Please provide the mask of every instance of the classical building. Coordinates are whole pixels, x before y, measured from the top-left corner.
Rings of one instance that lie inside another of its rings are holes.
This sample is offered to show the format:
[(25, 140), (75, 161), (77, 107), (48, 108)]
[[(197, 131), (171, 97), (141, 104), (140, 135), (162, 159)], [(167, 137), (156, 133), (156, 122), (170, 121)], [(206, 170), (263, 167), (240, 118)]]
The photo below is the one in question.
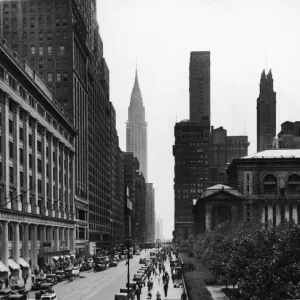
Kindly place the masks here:
[(130, 236), (136, 243), (138, 238), (137, 233), (136, 227), (138, 223), (138, 213), (137, 208), (138, 206), (136, 196), (136, 183), (139, 172), (139, 163), (138, 159), (134, 156), (132, 152), (123, 152), (124, 172), (124, 180), (125, 196), (124, 200), (125, 214), (125, 231), (124, 236)]
[(214, 129), (212, 125), (211, 130), (211, 140), (210, 138), (211, 146), (211, 151), (210, 160), (211, 158), (210, 167), (210, 185), (222, 184), (226, 184), (227, 182), (226, 170), (227, 164), (231, 163), (233, 159), (242, 157), (248, 155), (248, 147), (250, 143), (248, 141), (248, 136), (227, 136), (227, 130), (221, 127)]
[(153, 187), (153, 183), (147, 183), (147, 191), (146, 210), (146, 242), (149, 243), (153, 243), (155, 240), (155, 188)]
[(190, 53), (189, 79), (190, 106), (190, 122), (210, 122), (210, 51), (196, 51)]
[[(174, 171), (175, 175), (174, 182), (175, 204), (175, 238), (181, 237), (183, 240), (187, 240), (189, 235), (193, 233), (193, 219), (192, 210), (193, 200), (198, 198), (204, 189), (210, 186), (209, 178), (210, 162), (209, 156), (210, 154), (210, 126), (209, 122), (205, 123), (198, 123), (186, 121), (183, 121), (175, 124), (175, 144), (173, 147), (173, 155), (175, 159), (175, 166)], [(203, 217), (203, 223), (200, 225), (204, 227), (204, 214)]]
[(22, 60), (4, 40), (0, 38), (0, 163), (0, 183), (1, 187), (0, 198), (1, 205), (0, 214), (1, 246), (1, 272), (9, 272), (14, 276), (21, 276), (28, 272), (29, 262), (32, 269), (51, 262), (61, 256), (75, 255), (75, 207), (74, 203), (75, 185), (74, 169), (75, 155), (75, 139), (77, 132), (64, 110), (55, 99), (42, 78), (29, 64), (26, 60)]
[(265, 74), (265, 70), (262, 71), (260, 82), (260, 91), (259, 96), (257, 99), (257, 152), (273, 148), (272, 147), (273, 140), (276, 135), (276, 92), (274, 92), (273, 83), (273, 79), (271, 69), (267, 75)]
[(110, 167), (114, 164), (110, 164), (110, 123), (111, 104), (109, 100), (109, 71), (103, 53), (103, 44), (99, 32), (99, 27), (96, 16), (96, 1), (74, 0), (41, 1), (33, 0), (12, 0), (0, 2), (0, 33), (22, 57), (26, 58), (30, 64), (44, 79), (48, 87), (52, 91), (60, 105), (68, 112), (78, 133), (78, 137), (75, 142), (75, 204), (77, 213), (76, 238), (76, 251), (84, 253), (87, 249), (87, 243), (91, 243), (89, 248), (101, 249), (103, 244), (108, 244), (111, 240), (111, 196)]
[(276, 148), (289, 149), (293, 149), (300, 148), (300, 121), (293, 122), (287, 121), (281, 124), (281, 130), (278, 134), (278, 138), (274, 140), (275, 144), (275, 146), (273, 142), (273, 147)]
[(143, 174), (143, 175), (147, 183), (147, 123), (145, 120), (145, 108), (143, 104), (142, 96), (139, 85), (137, 71), (136, 72), (134, 85), (131, 96), (130, 105), (128, 109), (128, 120), (126, 124), (126, 152), (132, 152), (133, 154), (138, 160), (140, 164), (140, 170)]

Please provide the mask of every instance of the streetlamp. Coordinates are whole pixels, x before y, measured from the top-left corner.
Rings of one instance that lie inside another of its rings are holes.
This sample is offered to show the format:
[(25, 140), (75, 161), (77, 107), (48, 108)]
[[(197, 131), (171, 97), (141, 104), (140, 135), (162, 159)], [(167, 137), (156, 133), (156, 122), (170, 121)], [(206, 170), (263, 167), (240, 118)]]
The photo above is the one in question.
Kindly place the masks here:
[(130, 275), (129, 260), (130, 262), (129, 251), (130, 247), (132, 243), (132, 239), (129, 237), (127, 238), (126, 238), (124, 242), (125, 246), (127, 246), (127, 252), (128, 250), (127, 255), (128, 262), (127, 277), (127, 294), (129, 300), (129, 289)]

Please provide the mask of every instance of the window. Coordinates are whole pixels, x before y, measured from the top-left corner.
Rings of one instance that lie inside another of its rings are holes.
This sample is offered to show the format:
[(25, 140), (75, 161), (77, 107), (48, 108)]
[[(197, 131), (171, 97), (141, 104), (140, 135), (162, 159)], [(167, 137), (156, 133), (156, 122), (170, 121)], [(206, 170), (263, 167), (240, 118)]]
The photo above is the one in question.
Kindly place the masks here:
[(32, 168), (33, 164), (33, 158), (32, 154), (29, 154), (29, 168)]
[(28, 137), (29, 145), (31, 147), (32, 147), (32, 143), (33, 137), (30, 133)]
[(59, 55), (64, 55), (65, 51), (65, 46), (63, 45), (59, 45)]
[(24, 185), (24, 176), (22, 171), (20, 171), (20, 187), (23, 187)]
[(32, 18), (30, 20), (30, 27), (33, 28), (35, 27), (35, 20), (36, 19)]
[(64, 72), (63, 75), (63, 81), (66, 81), (64, 82), (68, 81), (68, 76), (67, 72)]
[(60, 18), (58, 17), (56, 17), (55, 22), (56, 27), (59, 27), (60, 25)]
[(4, 7), (4, 13), (7, 14), (9, 13), (9, 9), (8, 4), (5, 4)]
[(23, 164), (24, 162), (24, 151), (21, 147), (19, 150), (20, 159), (20, 163)]
[(66, 26), (67, 25), (67, 21), (66, 17), (63, 17), (62, 20), (62, 26)]
[(43, 69), (44, 67), (44, 59), (43, 58), (39, 58), (39, 69)]
[(47, 61), (47, 64), (48, 68), (52, 68), (53, 66), (53, 60), (49, 58)]
[(35, 10), (34, 3), (30, 3), (30, 12), (35, 12)]
[(36, 50), (35, 46), (31, 46), (31, 55), (35, 55), (35, 50)]
[(14, 158), (13, 143), (11, 142), (9, 142), (9, 158), (12, 159)]
[(9, 167), (9, 179), (11, 184), (15, 183), (14, 182), (14, 176), (13, 167)]
[(12, 35), (12, 41), (13, 43), (17, 43), (17, 33), (14, 32)]
[(275, 176), (270, 174), (268, 175), (266, 175), (263, 180), (264, 191), (267, 192), (276, 192), (277, 190), (277, 180)]
[(48, 163), (46, 166), (46, 176), (49, 177), (49, 171), (50, 173), (49, 165)]
[(4, 19), (4, 28), (8, 29), (9, 27), (9, 19)]
[(43, 3), (38, 3), (38, 12), (43, 12)]
[(57, 86), (56, 89), (56, 96), (59, 97), (61, 96), (61, 86)]
[(63, 88), (63, 96), (68, 96), (68, 88), (69, 87), (65, 86)]
[(43, 39), (43, 32), (39, 32), (38, 34), (38, 38), (41, 42)]
[(22, 142), (23, 140), (23, 129), (21, 126), (19, 129), (19, 138)]
[(9, 121), (9, 133), (13, 134), (13, 122), (10, 118)]
[(288, 181), (288, 187), (289, 191), (293, 192), (297, 192), (300, 191), (300, 176), (296, 174), (292, 174), (294, 175), (289, 176)]
[(29, 187), (32, 188), (33, 186), (33, 178), (30, 174), (29, 179)]
[(56, 74), (56, 80), (57, 82), (61, 82), (61, 74), (62, 73), (58, 72)]
[(60, 59), (56, 59), (56, 67), (57, 69), (61, 69), (61, 60)]
[(42, 144), (40, 140), (38, 140), (37, 143), (37, 150), (38, 152), (42, 152)]
[(38, 193), (42, 193), (42, 182), (39, 178), (37, 181), (39, 182), (37, 182), (38, 184)]
[[(24, 41), (27, 41), (28, 37), (27, 32), (25, 32), (24, 31), (23, 36)], [(26, 47), (27, 47), (27, 46), (26, 45)]]
[(60, 31), (56, 31), (56, 40), (60, 40)]
[(46, 10), (47, 12), (51, 12), (51, 4), (50, 3), (46, 3)]
[(30, 64), (31, 62), (31, 67), (35, 68), (35, 58), (31, 58)]
[(53, 33), (49, 32), (47, 34), (47, 40), (50, 41), (52, 40), (52, 34)]
[(48, 55), (52, 55), (52, 47), (53, 46), (49, 45), (47, 47), (47, 53)]
[(49, 147), (47, 145), (46, 150), (46, 157), (49, 158)]
[(62, 10), (63, 12), (67, 12), (68, 10), (68, 6), (66, 2), (62, 2)]
[(37, 172), (41, 173), (42, 171), (42, 163), (41, 159), (37, 159)]
[(44, 19), (42, 18), (38, 18), (38, 25), (39, 27), (43, 27), (44, 25)]
[[(47, 77), (47, 81), (51, 83), (52, 81), (52, 73), (48, 72)], [(49, 68), (49, 65), (48, 66)]]
[(44, 55), (44, 47), (43, 46), (39, 46), (39, 54), (40, 56)]
[(66, 30), (63, 34), (63, 39), (67, 39), (68, 35), (68, 32)]

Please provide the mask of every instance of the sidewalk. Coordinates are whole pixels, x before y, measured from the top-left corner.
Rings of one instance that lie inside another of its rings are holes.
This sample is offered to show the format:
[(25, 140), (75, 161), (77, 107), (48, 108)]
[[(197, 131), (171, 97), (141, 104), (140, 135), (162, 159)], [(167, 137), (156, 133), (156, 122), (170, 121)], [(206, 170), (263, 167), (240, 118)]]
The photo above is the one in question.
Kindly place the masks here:
[[(166, 297), (165, 298), (164, 294), (162, 279), (159, 286), (158, 282), (158, 276), (156, 276), (152, 274), (150, 278), (151, 279), (152, 278), (154, 284), (153, 285), (153, 289), (151, 290), (152, 296), (152, 300), (156, 300), (156, 295), (157, 291), (159, 291), (161, 295), (161, 299), (164, 300), (180, 300), (183, 290), (182, 288), (174, 288), (173, 283), (171, 277), (171, 271), (169, 259), (167, 259), (167, 260), (164, 264), (168, 273), (170, 277), (169, 284), (168, 292), (168, 296)], [(147, 284), (148, 280), (146, 280), (146, 286), (142, 288), (142, 293), (140, 299), (143, 300), (147, 300), (147, 296), (148, 292)], [(159, 271), (157, 267), (157, 271), (159, 274)], [(161, 275), (162, 277), (162, 272)]]

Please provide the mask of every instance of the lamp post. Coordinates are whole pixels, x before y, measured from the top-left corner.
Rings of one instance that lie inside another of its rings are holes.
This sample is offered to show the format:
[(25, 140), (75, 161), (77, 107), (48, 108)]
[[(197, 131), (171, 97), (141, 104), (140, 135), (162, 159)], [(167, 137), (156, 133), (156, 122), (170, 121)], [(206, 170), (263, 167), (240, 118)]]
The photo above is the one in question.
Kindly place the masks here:
[(127, 277), (127, 294), (129, 300), (129, 290), (130, 274), (129, 262), (130, 260), (129, 255), (129, 251), (132, 241), (133, 240), (129, 237), (125, 239), (125, 247), (127, 244), (127, 252), (128, 250), (127, 255), (128, 262)]

